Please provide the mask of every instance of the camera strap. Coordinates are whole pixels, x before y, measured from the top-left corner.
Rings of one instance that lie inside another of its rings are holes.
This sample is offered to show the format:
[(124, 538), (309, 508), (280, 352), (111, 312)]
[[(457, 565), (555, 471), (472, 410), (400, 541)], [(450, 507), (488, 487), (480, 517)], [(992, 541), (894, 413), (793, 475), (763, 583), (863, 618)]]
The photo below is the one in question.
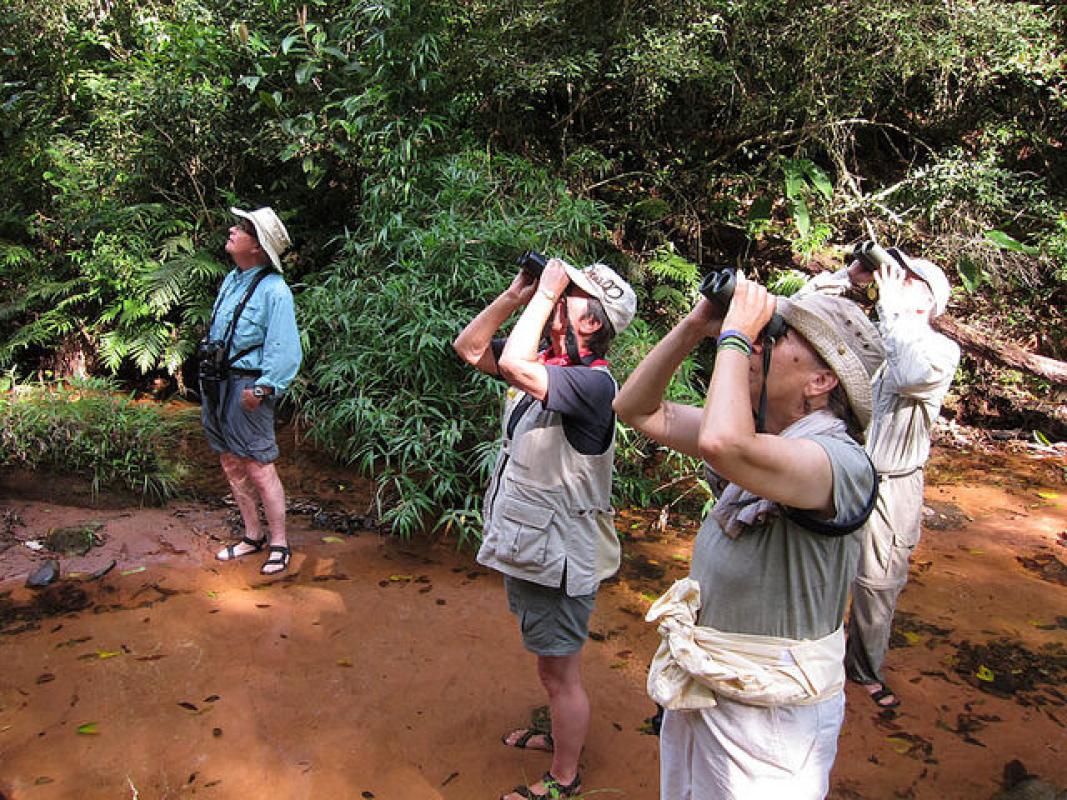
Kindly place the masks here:
[[(262, 343), (244, 349), (233, 357), (229, 357), (236, 328), (236, 324), (259, 284), (271, 271), (264, 267), (253, 279), (233, 314), (222, 337), (225, 344), (226, 364), (228, 368), (247, 354), (262, 346)], [(211, 321), (214, 322), (214, 313)]]
[(581, 364), (582, 360), (575, 333), (569, 321), (568, 320), (565, 336), (565, 346), (568, 358), (572, 364)]
[(869, 496), (863, 509), (858, 516), (846, 523), (839, 523), (814, 517), (810, 512), (787, 506), (781, 506), (783, 516), (812, 532), (827, 536), (837, 537), (849, 534), (863, 527), (873, 512), (877, 501), (880, 482), (880, 478), (869, 456), (864, 452), (875, 476)]
[(765, 428), (767, 404), (767, 381), (773, 348), (777, 340), (776, 336), (765, 336), (763, 339), (763, 373), (761, 389), (756, 422), (756, 433), (765, 433)]

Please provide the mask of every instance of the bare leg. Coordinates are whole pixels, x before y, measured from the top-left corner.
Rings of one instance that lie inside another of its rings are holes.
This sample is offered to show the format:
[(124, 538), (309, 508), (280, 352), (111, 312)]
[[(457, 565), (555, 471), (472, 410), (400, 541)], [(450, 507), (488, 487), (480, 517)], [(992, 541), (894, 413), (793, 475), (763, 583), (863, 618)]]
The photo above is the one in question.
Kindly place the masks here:
[[(247, 460), (230, 453), (222, 453), (219, 458), (241, 516), (246, 537), (253, 540), (263, 539), (258, 512), (255, 484), (246, 469)], [(255, 549), (244, 543), (234, 544), (234, 554), (238, 556), (253, 552)]]
[(270, 545), (287, 546), (285, 516), (285, 494), (284, 489), (273, 463), (263, 464), (247, 458), (245, 462), (245, 470), (256, 489), (263, 504), (270, 534)]
[[(579, 760), (586, 736), (590, 717), (590, 710), (588, 697), (581, 682), (580, 652), (566, 657), (538, 656), (538, 672), (542, 683), (548, 693), (552, 724), (552, 735), (555, 745), (550, 772), (555, 779), (565, 785), (573, 782), (577, 775)], [(539, 781), (528, 788), (538, 797), (546, 791)], [(505, 796), (509, 800), (522, 800), (518, 794), (513, 793)]]

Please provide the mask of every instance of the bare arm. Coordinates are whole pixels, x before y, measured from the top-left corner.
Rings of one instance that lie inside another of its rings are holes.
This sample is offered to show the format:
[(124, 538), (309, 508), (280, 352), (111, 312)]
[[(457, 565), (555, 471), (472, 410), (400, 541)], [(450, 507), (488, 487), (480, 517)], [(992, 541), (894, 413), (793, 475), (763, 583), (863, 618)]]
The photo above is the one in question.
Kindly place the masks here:
[(540, 278), (538, 290), (534, 293), (507, 340), (498, 366), (501, 375), (510, 385), (543, 401), (547, 395), (548, 383), (548, 370), (538, 359), (538, 348), (545, 325), (569, 283), (569, 279), (559, 259), (550, 259)]
[(702, 411), (698, 408), (663, 400), (669, 381), (683, 360), (705, 337), (718, 335), (721, 320), (713, 318), (712, 305), (702, 297), (694, 310), (651, 350), (629, 377), (615, 398), (613, 407), (619, 418), (641, 433), (661, 444), (688, 455), (699, 456), (698, 436)]
[[(813, 441), (756, 433), (748, 374), (753, 358), (735, 350), (723, 350), (718, 353), (699, 430), (699, 453), (718, 475), (763, 498), (793, 507), (833, 513), (833, 480), (829, 458), (823, 448)], [(732, 302), (723, 324), (724, 329), (739, 330), (754, 341), (775, 310), (776, 300), (765, 288), (739, 275)]]
[(528, 303), (536, 288), (536, 282), (532, 281), (525, 273), (521, 272), (516, 275), (508, 289), (496, 298), (465, 327), (453, 342), (453, 348), (464, 361), (482, 372), (493, 375), (498, 375), (498, 366), (490, 345), (494, 335), (517, 309)]

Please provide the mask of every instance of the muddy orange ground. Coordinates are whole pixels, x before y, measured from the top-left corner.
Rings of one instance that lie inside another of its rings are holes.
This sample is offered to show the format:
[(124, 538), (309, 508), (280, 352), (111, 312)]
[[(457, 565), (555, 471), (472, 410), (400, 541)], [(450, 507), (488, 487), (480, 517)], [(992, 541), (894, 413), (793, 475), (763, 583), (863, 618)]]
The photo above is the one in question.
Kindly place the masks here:
[[(286, 798), (407, 800), (493, 798), (523, 779), (535, 780), (548, 765), (544, 754), (504, 748), (499, 734), (523, 723), (542, 700), (530, 656), (523, 652), (497, 576), (480, 568), (451, 541), (404, 543), (366, 531), (350, 537), (314, 528), (310, 515), (290, 515), (295, 558), (287, 578), (261, 579), (258, 557), (221, 565), (211, 555), (228, 536), (226, 508), (211, 502), (176, 502), (164, 508), (93, 508), (31, 498), (30, 486), (8, 481), (0, 509), (19, 515), (0, 560), (8, 622), (0, 641), (0, 792), (10, 800), (149, 798)], [(1062, 787), (1067, 785), (1067, 709), (1062, 688), (1045, 684), (1001, 697), (979, 689), (974, 673), (958, 674), (962, 646), (1009, 639), (1015, 649), (1051, 659), (1067, 641), (1067, 587), (1057, 581), (1056, 563), (1067, 561), (1067, 504), (1062, 461), (1019, 454), (938, 452), (930, 474), (928, 528), (916, 556), (887, 673), (903, 702), (899, 712), (880, 715), (862, 691), (850, 685), (832, 798), (988, 798), (996, 791), (1004, 764), (1014, 759)], [(657, 739), (640, 731), (652, 708), (644, 693), (644, 671), (658, 639), (640, 617), (652, 597), (685, 572), (695, 526), (674, 515), (662, 534), (652, 525), (657, 515), (629, 512), (619, 516), (627, 558), (620, 578), (602, 588), (583, 665), (594, 714), (582, 766), (589, 797), (657, 798)], [(63, 589), (53, 589), (53, 615), (11, 620), (13, 607), (41, 608), (41, 594), (22, 587), (26, 572), (44, 559), (21, 544), (55, 527), (96, 520), (107, 542), (83, 557), (62, 560)], [(292, 497), (317, 500), (362, 513), (366, 495), (344, 476), (297, 460), (284, 473)], [(113, 559), (118, 566), (99, 581), (84, 577)]]

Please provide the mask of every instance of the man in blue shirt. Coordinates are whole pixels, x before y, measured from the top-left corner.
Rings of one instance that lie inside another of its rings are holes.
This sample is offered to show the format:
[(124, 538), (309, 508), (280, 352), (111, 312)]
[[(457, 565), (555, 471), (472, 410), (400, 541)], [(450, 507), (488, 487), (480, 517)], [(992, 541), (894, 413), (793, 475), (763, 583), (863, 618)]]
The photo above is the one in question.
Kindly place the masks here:
[(269, 576), (287, 569), (291, 556), (285, 529), (285, 493), (273, 463), (279, 455), (274, 432), (274, 412), (278, 397), (288, 387), (299, 369), (302, 354), (291, 292), (282, 277), (280, 256), (291, 243), (286, 229), (273, 210), (267, 207), (248, 212), (230, 208), (240, 220), (231, 228), (225, 248), (236, 268), (225, 277), (215, 302), (209, 334), (201, 346), (202, 421), (210, 446), (220, 454), (220, 461), (241, 514), (245, 531), (242, 540), (221, 550), (215, 557), (224, 562), (262, 551), (268, 541), (260, 526), (257, 501), (262, 501), (269, 529), (268, 557), (260, 572)]

